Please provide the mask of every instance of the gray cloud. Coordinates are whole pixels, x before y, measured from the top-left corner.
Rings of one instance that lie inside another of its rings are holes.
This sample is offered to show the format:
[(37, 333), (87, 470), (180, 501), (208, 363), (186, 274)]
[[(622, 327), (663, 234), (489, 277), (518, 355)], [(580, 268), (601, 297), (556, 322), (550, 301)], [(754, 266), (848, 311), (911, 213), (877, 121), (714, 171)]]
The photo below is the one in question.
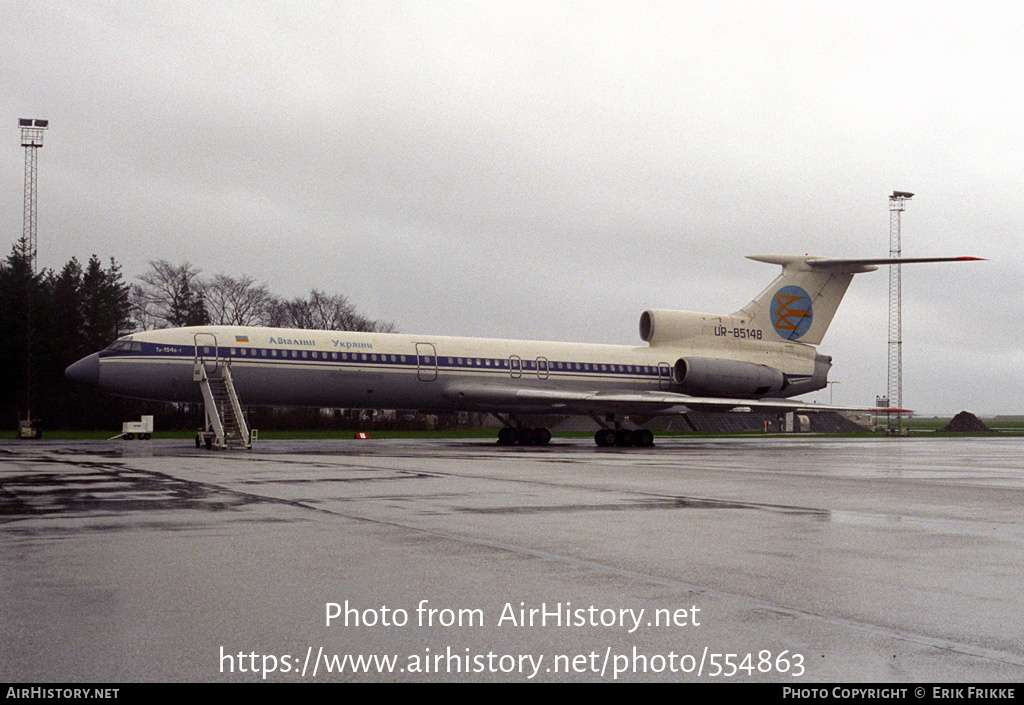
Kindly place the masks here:
[[(129, 275), (141, 273), (150, 259), (189, 260), (209, 272), (250, 275), (288, 296), (319, 288), (345, 293), (371, 317), (397, 321), (403, 331), (634, 343), (638, 314), (649, 306), (728, 312), (743, 306), (776, 272), (741, 256), (766, 252), (811, 252), (836, 256), (885, 255), (888, 249), (887, 195), (895, 188), (917, 192), (904, 217), (904, 254), (975, 254), (991, 262), (905, 269), (906, 403), (922, 410), (1020, 412), (1024, 350), (1020, 326), (1022, 134), (1019, 129), (1022, 10), (1004, 5), (856, 4), (841, 8), (817, 3), (548, 3), (544, 2), (74, 3), (7, 3), (0, 34), (5, 73), (0, 102), (10, 122), (0, 216), (13, 241), (21, 231), (21, 151), (15, 138), (15, 117), (47, 117), (53, 122), (40, 157), (40, 262), (55, 268), (72, 256), (114, 255)], [(887, 277), (880, 272), (857, 278), (821, 350), (835, 357), (836, 401), (869, 404), (885, 387)]]

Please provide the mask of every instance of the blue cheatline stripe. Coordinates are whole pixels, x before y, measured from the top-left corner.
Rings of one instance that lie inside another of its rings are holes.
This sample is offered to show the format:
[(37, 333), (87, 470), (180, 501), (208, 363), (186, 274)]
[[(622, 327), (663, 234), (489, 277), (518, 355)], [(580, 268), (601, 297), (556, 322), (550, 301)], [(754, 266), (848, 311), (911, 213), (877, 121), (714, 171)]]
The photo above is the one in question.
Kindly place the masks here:
[[(660, 380), (658, 365), (642, 365), (626, 363), (603, 363), (548, 360), (544, 368), (537, 359), (519, 358), (521, 366), (512, 367), (509, 358), (489, 358), (441, 355), (435, 356), (419, 356), (409, 353), (377, 353), (324, 351), (292, 348), (218, 347), (215, 354), (212, 347), (202, 350), (205, 357), (213, 356), (234, 361), (261, 363), (281, 362), (349, 367), (369, 367), (418, 369), (425, 365), (430, 368), (460, 370), (508, 375), (513, 373), (527, 375), (531, 378), (540, 375), (551, 377), (621, 377)], [(129, 357), (139, 359), (195, 359), (196, 346), (173, 345), (143, 342), (140, 350), (105, 350), (100, 353), (101, 357)]]

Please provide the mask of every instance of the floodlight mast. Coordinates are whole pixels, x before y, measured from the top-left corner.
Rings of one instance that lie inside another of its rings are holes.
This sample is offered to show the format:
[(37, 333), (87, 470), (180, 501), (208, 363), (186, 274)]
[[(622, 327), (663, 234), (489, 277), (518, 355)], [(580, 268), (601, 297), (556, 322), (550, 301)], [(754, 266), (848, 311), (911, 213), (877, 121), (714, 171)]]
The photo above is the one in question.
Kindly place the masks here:
[(33, 349), (34, 329), (33, 312), (35, 291), (34, 282), (37, 269), (37, 179), (38, 175), (37, 158), (38, 149), (42, 147), (44, 131), (48, 128), (48, 119), (19, 118), (21, 144), (25, 151), (23, 212), (23, 236), (20, 244), (24, 249), (23, 253), (30, 269), (29, 276), (26, 280), (26, 297), (24, 311), (26, 326), (26, 375), (25, 398), (26, 412), (24, 420), (19, 422), (19, 438), (39, 438), (42, 432), (32, 414), (33, 390)]
[(21, 145), (25, 150), (23, 218), (23, 238), (33, 275), (36, 271), (37, 259), (37, 179), (38, 175), (37, 156), (38, 149), (43, 146), (43, 134), (48, 126), (48, 120), (40, 119), (19, 118), (19, 125), (21, 132)]
[[(890, 265), (889, 292), (888, 358), (887, 393), (889, 404), (899, 409), (903, 408), (902, 389), (902, 322), (901, 299), (901, 264)], [(901, 258), (901, 214), (905, 209), (906, 201), (910, 200), (914, 194), (906, 191), (894, 191), (889, 198), (890, 222), (890, 258)], [(888, 413), (888, 432), (902, 433), (902, 413)]]

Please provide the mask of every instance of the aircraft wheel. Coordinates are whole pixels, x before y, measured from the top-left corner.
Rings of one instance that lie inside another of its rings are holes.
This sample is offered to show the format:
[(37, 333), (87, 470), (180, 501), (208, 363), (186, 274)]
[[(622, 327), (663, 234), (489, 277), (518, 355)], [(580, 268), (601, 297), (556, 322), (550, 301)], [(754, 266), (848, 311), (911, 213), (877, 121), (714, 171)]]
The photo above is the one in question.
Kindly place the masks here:
[(635, 441), (633, 432), (627, 429), (619, 429), (615, 431), (615, 445), (622, 447), (630, 447), (634, 445)]
[(517, 442), (521, 445), (527, 446), (532, 445), (536, 442), (536, 435), (533, 429), (524, 427), (519, 427), (516, 432)]
[(654, 443), (654, 434), (648, 429), (639, 429), (634, 432), (634, 442), (637, 447), (651, 447)]
[(600, 447), (608, 447), (614, 445), (615, 441), (615, 431), (611, 429), (600, 429), (595, 434), (595, 442)]
[(516, 441), (516, 430), (511, 427), (504, 427), (499, 430), (498, 437), (498, 445), (513, 445)]
[(549, 429), (541, 427), (535, 430), (534, 443), (538, 445), (545, 445), (549, 443), (552, 437), (552, 435)]

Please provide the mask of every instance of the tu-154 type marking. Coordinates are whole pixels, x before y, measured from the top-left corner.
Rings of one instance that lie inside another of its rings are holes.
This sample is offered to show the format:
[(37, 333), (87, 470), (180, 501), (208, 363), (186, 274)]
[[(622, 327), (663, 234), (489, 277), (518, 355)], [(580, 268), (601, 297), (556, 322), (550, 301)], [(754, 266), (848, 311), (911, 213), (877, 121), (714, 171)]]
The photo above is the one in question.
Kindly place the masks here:
[(504, 425), (499, 434), (499, 443), (545, 444), (552, 438), (549, 430), (520, 425), (519, 416), (540, 414), (589, 415), (602, 427), (594, 436), (598, 445), (653, 445), (653, 433), (646, 428), (625, 428), (626, 416), (648, 418), (697, 410), (726, 411), (740, 407), (780, 411), (864, 410), (803, 402), (791, 398), (825, 388), (832, 358), (816, 351), (854, 274), (873, 271), (880, 265), (978, 260), (974, 257), (843, 259), (787, 255), (761, 255), (749, 259), (782, 266), (782, 273), (747, 305), (728, 316), (675, 310), (647, 310), (640, 317), (641, 346), (613, 345), (212, 325), (146, 331), (123, 336), (106, 349), (72, 364), (65, 372), (70, 379), (117, 395), (169, 402), (203, 402), (194, 374), (199, 366), (228, 366), (239, 399), (249, 405), (398, 409), (431, 412), (464, 411), (493, 413)]

